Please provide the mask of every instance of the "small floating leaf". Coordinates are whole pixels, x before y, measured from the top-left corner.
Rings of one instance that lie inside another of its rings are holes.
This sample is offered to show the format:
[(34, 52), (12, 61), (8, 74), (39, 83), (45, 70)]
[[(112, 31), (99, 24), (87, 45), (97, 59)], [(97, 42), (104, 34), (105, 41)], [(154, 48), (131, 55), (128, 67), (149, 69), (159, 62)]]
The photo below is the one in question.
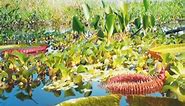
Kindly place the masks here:
[(73, 89), (69, 89), (65, 91), (64, 92), (64, 97), (75, 96), (74, 91), (73, 93)]
[(9, 98), (4, 95), (0, 95), (0, 99), (5, 100)]
[(84, 93), (84, 97), (87, 97), (91, 95), (92, 93), (92, 91), (88, 91)]
[(84, 66), (80, 65), (79, 65), (77, 69), (77, 72), (80, 73), (87, 72), (87, 70)]
[(92, 19), (91, 26), (93, 26), (96, 30), (98, 28), (98, 24), (100, 19), (100, 17), (101, 16), (97, 15)]
[(55, 96), (58, 97), (61, 95), (61, 91), (59, 90), (55, 90), (57, 91), (53, 91)]
[(73, 82), (76, 84), (82, 84), (83, 83), (82, 80), (82, 76), (80, 75), (76, 75), (74, 76), (73, 77)]
[(17, 98), (21, 100), (21, 101), (28, 100), (32, 99), (31, 96), (27, 95), (22, 92), (18, 93), (15, 95), (16, 97)]
[(14, 80), (18, 79), (16, 77), (16, 75), (12, 75), (12, 79)]

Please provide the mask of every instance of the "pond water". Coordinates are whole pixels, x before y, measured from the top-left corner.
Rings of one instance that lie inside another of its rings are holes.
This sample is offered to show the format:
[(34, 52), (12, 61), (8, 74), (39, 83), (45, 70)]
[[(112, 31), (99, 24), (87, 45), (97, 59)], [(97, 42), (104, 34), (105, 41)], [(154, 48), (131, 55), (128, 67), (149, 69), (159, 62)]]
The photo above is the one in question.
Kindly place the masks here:
[[(43, 84), (40, 85), (40, 86), (34, 89), (32, 93), (32, 97), (31, 98), (23, 94), (26, 94), (25, 91), (21, 90), (17, 87), (14, 88), (10, 93), (4, 92), (3, 96), (0, 97), (0, 106), (53, 106), (64, 101), (81, 97), (85, 97), (83, 96), (85, 95), (78, 92), (73, 89), (75, 96), (71, 96), (65, 97), (64, 95), (64, 91), (62, 91), (60, 96), (56, 97), (53, 92), (48, 92), (42, 89), (43, 88)], [(98, 86), (101, 83), (97, 82), (92, 82), (92, 92), (90, 96), (99, 96), (108, 95), (108, 91), (107, 93), (106, 90), (103, 89)], [(121, 100), (120, 106), (127, 106), (126, 98), (123, 96)], [(153, 96), (162, 96), (158, 93), (154, 94), (151, 95)], [(18, 96), (19, 94), (19, 98)], [(4, 101), (3, 99), (4, 97)]]
[[(78, 92), (74, 90), (75, 96), (71, 96), (67, 97), (64, 96), (64, 92), (62, 91), (60, 96), (58, 97), (55, 96), (53, 92), (48, 92), (42, 89), (43, 85), (40, 85), (40, 86), (34, 89), (31, 98), (22, 97), (22, 99), (16, 97), (16, 96), (19, 92), (19, 94), (25, 93), (26, 94), (25, 92), (21, 90), (17, 87), (16, 87), (9, 93), (5, 92), (4, 95), (4, 96), (8, 97), (6, 100), (0, 99), (0, 106), (52, 106), (67, 100), (76, 98), (83, 97), (83, 94), (81, 94)], [(100, 84), (97, 82), (92, 82), (93, 88), (91, 96), (100, 96), (109, 94), (104, 90), (97, 86)], [(125, 102), (123, 99), (122, 104), (126, 104), (126, 100)]]

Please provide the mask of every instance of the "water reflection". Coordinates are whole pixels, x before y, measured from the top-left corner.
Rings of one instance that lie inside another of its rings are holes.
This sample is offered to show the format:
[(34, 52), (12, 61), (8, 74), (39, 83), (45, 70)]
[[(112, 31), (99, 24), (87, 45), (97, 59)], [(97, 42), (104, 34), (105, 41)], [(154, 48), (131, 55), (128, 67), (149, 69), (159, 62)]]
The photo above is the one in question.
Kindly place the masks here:
[(77, 89), (72, 89), (65, 91), (57, 91), (49, 92), (42, 89), (44, 85), (42, 84), (41, 84), (37, 87), (31, 90), (32, 91), (32, 95), (31, 95), (25, 90), (20, 89), (18, 86), (15, 86), (12, 90), (8, 91), (6, 90), (3, 92), (2, 93), (0, 97), (0, 105), (3, 106), (39, 106), (52, 106), (61, 102), (71, 99), (87, 96), (91, 95), (92, 96), (98, 96), (107, 95), (107, 92), (99, 87), (98, 88), (99, 83), (97, 82), (92, 82), (92, 92), (89, 92), (83, 93), (79, 91), (81, 90)]
[[(89, 82), (75, 88), (64, 91), (47, 91), (43, 89), (42, 89), (46, 82), (48, 81), (49, 77), (47, 76), (46, 75), (45, 79), (41, 80), (34, 87), (30, 87), (28, 86), (25, 88), (19, 88), (21, 87), (17, 85), (13, 85), (8, 88), (4, 89), (0, 89), (0, 106), (52, 106), (67, 100), (73, 99), (81, 97), (94, 96), (101, 96), (108, 95), (108, 93), (106, 90), (99, 87), (100, 83), (98, 82)], [(121, 105), (119, 106), (127, 106), (126, 97), (123, 96), (120, 102)], [(162, 96), (158, 93), (154, 94), (150, 95), (152, 96)], [(33, 79), (37, 79), (38, 77), (39, 76), (35, 75), (34, 74)], [(91, 90), (86, 90), (85, 92), (84, 88), (93, 89)]]
[[(67, 100), (73, 99), (81, 97), (84, 97), (84, 93), (79, 93), (81, 92), (74, 90), (76, 89), (70, 89), (66, 94), (66, 91), (56, 92), (48, 92), (42, 89), (43, 85), (43, 84), (33, 90), (32, 95), (33, 96), (28, 95), (25, 91), (21, 90), (17, 87), (16, 87), (11, 91), (13, 92), (5, 92), (2, 96), (1, 94), (0, 105), (3, 106), (52, 106)], [(99, 87), (98, 88), (99, 82), (92, 82), (92, 91), (91, 96), (99, 96), (108, 95), (108, 93), (103, 89)], [(120, 102), (121, 105), (119, 106), (126, 106), (128, 105), (126, 101), (126, 97), (123, 96)], [(154, 94), (151, 95), (153, 96), (162, 96), (158, 93)], [(72, 92), (74, 93), (71, 93)]]

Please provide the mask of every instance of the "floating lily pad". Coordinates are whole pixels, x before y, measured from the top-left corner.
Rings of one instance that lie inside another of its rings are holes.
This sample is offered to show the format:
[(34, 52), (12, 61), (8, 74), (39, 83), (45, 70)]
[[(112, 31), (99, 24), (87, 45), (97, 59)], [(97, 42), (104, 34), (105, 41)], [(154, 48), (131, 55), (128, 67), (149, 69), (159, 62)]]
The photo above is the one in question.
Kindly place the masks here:
[(161, 58), (161, 54), (165, 54), (169, 53), (170, 54), (185, 53), (185, 44), (173, 44), (169, 45), (163, 45), (156, 47), (152, 48), (149, 50), (149, 54), (153, 57), (157, 59), (160, 59)]
[(4, 55), (6, 53), (11, 54), (15, 51), (17, 51), (21, 53), (28, 54), (38, 54), (40, 52), (46, 52), (47, 51), (47, 47), (49, 46), (46, 45), (4, 45), (0, 46), (0, 52), (1, 50)]
[(184, 103), (179, 101), (178, 100), (178, 99), (169, 98), (165, 97), (157, 97), (141, 96), (129, 96), (128, 95), (127, 100), (129, 104), (129, 106), (185, 106), (185, 101)]
[(120, 101), (121, 97), (117, 95), (109, 95), (107, 96), (99, 96), (85, 97), (86, 98), (82, 97), (84, 98), (73, 99), (66, 101), (55, 106), (120, 106)]

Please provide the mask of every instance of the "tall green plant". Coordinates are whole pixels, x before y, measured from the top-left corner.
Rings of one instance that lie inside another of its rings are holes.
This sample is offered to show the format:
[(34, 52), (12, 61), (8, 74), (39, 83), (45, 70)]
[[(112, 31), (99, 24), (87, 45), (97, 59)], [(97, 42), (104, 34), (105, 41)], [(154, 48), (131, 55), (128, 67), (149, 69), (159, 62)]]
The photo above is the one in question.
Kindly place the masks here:
[(117, 14), (119, 22), (120, 27), (121, 29), (121, 33), (123, 30), (124, 32), (126, 28), (129, 23), (130, 19), (129, 18), (128, 6), (129, 7), (128, 3), (124, 3), (123, 7), (122, 5), (121, 7)]
[(114, 26), (116, 19), (116, 15), (112, 13), (111, 13), (107, 15), (106, 18), (106, 25), (107, 35), (107, 39), (109, 43), (114, 30)]
[(145, 8), (145, 12), (147, 12), (149, 7), (149, 0), (143, 0), (144, 8)]
[(76, 15), (75, 17), (74, 15), (72, 22), (72, 28), (73, 30), (79, 32), (77, 33), (85, 32), (85, 28), (83, 24)]
[(85, 17), (87, 21), (90, 19), (90, 12), (91, 14), (90, 8), (88, 4), (84, 4), (82, 5), (83, 9), (83, 12)]
[(153, 14), (152, 16), (150, 10), (149, 12), (150, 4), (150, 0), (143, 0), (144, 7), (144, 11), (145, 9), (143, 16), (142, 14), (142, 18), (143, 28), (146, 30), (150, 28), (153, 28), (155, 26), (155, 22), (156, 20)]

